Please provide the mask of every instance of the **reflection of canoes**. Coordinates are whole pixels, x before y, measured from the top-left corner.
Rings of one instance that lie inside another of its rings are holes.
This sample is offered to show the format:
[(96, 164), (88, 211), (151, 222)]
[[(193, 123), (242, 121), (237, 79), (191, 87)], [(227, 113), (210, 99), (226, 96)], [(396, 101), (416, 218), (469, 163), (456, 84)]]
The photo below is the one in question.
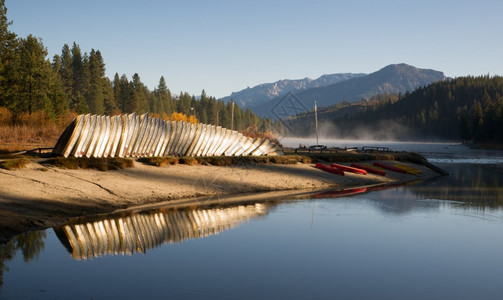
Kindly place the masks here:
[(315, 194), (316, 199), (317, 198), (336, 197), (347, 196), (364, 193), (367, 192), (367, 187), (362, 187), (364, 188), (355, 188), (332, 191), (329, 191)]
[(195, 239), (216, 234), (228, 229), (238, 226), (244, 222), (267, 215), (270, 205), (266, 203), (253, 204), (225, 207), (203, 208), (192, 209), (188, 208), (181, 208), (115, 215), (107, 217), (95, 217), (75, 219), (68, 223), (54, 228), (55, 233), (62, 243), (75, 259), (87, 259), (105, 255), (144, 253), (148, 250), (166, 243), (178, 243), (190, 239)]
[(81, 115), (75, 118), (62, 134), (54, 148), (53, 153), (64, 156), (109, 157), (142, 157), (175, 155), (180, 156), (204, 156), (223, 155), (232, 156), (255, 155), (284, 155), (279, 147), (267, 139), (254, 138), (248, 137), (236, 131), (223, 128), (219, 126), (203, 124), (192, 124), (180, 121), (168, 122), (164, 120), (150, 117), (148, 114), (138, 115), (134, 114), (115, 116)]
[(351, 167), (339, 164), (338, 164), (333, 163), (329, 165), (332, 167), (334, 167), (343, 171), (346, 171), (358, 174), (367, 175), (367, 171), (363, 169), (354, 167)]
[(406, 173), (408, 172), (403, 169), (398, 168), (391, 165), (379, 162), (374, 162), (374, 165), (388, 170), (404, 174), (408, 174)]
[(395, 183), (391, 184), (386, 184), (378, 185), (370, 187), (366, 190), (370, 191), (368, 192), (373, 191), (379, 191), (384, 190), (401, 187), (407, 184), (408, 183)]
[(325, 171), (339, 175), (344, 176), (344, 172), (343, 171), (325, 164), (320, 163), (316, 163), (315, 167)]

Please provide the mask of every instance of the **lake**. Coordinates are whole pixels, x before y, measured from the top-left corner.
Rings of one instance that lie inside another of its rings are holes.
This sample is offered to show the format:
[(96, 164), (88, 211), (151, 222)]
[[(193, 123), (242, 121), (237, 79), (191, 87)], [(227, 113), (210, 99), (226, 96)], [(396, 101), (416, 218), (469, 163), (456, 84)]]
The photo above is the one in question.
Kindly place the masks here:
[(307, 299), (503, 299), (503, 152), (472, 150), (458, 144), (380, 143), (394, 150), (417, 151), (452, 174), (431, 180), (346, 196), (336, 192), (314, 194), (306, 199), (269, 199), (263, 196), (254, 202), (229, 205), (214, 204), (196, 207), (163, 207), (90, 218), (77, 218), (62, 226), (16, 236), (9, 244), (0, 245), (0, 299)]

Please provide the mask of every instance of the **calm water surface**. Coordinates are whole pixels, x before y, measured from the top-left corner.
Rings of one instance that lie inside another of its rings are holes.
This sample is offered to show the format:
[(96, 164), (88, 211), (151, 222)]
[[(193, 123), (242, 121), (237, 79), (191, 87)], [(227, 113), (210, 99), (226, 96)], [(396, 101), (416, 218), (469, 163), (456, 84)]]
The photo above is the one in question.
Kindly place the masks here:
[(490, 154), (444, 145), (423, 153), (452, 174), (434, 180), (348, 196), (331, 197), (326, 192), (304, 200), (264, 200), (238, 205), (167, 208), (105, 216), (100, 218), (79, 218), (57, 228), (20, 235), (7, 244), (0, 246), (0, 299), (223, 299), (503, 299), (503, 175), (501, 167), (503, 156), (495, 152)]

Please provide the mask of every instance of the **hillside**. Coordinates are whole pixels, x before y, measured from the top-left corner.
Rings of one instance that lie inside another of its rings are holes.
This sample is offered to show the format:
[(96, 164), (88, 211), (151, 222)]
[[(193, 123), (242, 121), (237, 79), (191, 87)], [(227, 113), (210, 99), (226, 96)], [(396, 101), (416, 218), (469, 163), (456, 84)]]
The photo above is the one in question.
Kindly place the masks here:
[(325, 86), (350, 79), (367, 75), (360, 73), (356, 74), (350, 73), (340, 73), (338, 74), (333, 74), (323, 75), (316, 79), (307, 78), (295, 80), (286, 79), (277, 81), (272, 83), (266, 83), (255, 86), (251, 88), (249, 87), (240, 91), (231, 93), (231, 95), (219, 99), (227, 102), (233, 99), (241, 106), (253, 109), (253, 110), (276, 97), (280, 97), (293, 90), (299, 91), (307, 89)]
[[(389, 65), (376, 72), (366, 75), (352, 78), (329, 85), (292, 91), (297, 99), (302, 105), (304, 109), (311, 110), (315, 99), (319, 106), (328, 106), (346, 101), (351, 102), (359, 101), (363, 99), (370, 99), (372, 96), (385, 93), (397, 93), (395, 94), (410, 92), (417, 88), (446, 78), (442, 72), (433, 70), (417, 68), (406, 64)], [(285, 95), (280, 95), (266, 102), (261, 102), (261, 105), (253, 107), (254, 112), (263, 117), (278, 118), (276, 111)], [(239, 102), (239, 98), (234, 99)]]
[[(421, 87), (410, 93), (403, 94), (399, 99), (397, 94), (381, 95), (368, 102), (340, 104), (322, 109), (319, 114), (321, 132), (332, 138), (366, 139), (429, 140), (444, 140), (483, 144), (503, 144), (503, 77), (496, 76), (492, 77), (483, 76), (481, 77), (461, 77), (440, 81)], [(289, 119), (292, 130), (291, 134), (309, 136), (314, 134), (314, 119), (313, 112), (308, 112)]]

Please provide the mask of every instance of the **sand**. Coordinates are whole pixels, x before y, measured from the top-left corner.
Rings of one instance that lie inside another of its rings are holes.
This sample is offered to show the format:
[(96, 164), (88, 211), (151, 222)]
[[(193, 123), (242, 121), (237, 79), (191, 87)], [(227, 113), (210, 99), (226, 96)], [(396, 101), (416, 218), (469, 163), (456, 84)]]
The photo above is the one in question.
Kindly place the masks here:
[(94, 170), (74, 170), (62, 169), (32, 162), (24, 169), (8, 171), (0, 169), (0, 242), (7, 240), (10, 236), (23, 231), (46, 228), (62, 224), (72, 217), (106, 213), (147, 204), (191, 198), (197, 203), (198, 199), (223, 198), (229, 195), (250, 194), (273, 191), (282, 191), (285, 195), (303, 192), (303, 193), (327, 189), (335, 189), (430, 179), (440, 174), (422, 165), (408, 164), (421, 170), (423, 174), (415, 175), (387, 172), (386, 177), (371, 174), (361, 175), (346, 172), (344, 177), (316, 169), (313, 164), (277, 165), (269, 165), (259, 164), (221, 167), (215, 166), (202, 166), (176, 165), (164, 167), (157, 167), (135, 162), (133, 168), (105, 172)]

